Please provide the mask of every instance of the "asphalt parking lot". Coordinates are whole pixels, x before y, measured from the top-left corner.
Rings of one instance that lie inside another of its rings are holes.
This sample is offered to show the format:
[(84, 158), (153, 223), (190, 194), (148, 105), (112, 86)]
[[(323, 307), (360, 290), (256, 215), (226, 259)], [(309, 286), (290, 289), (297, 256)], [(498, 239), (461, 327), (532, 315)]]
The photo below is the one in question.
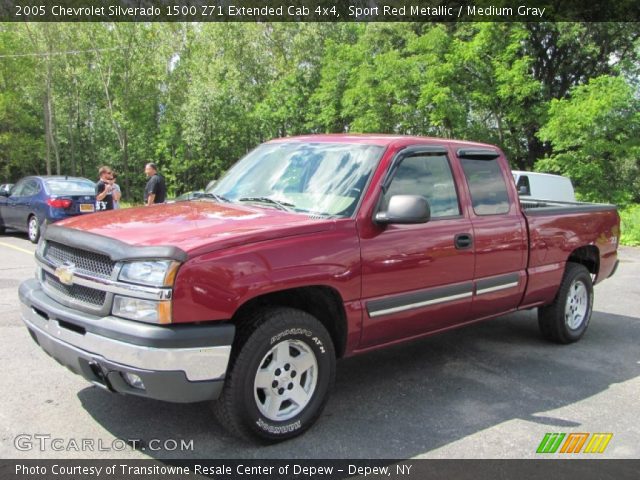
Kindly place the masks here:
[[(492, 321), (339, 362), (336, 383), (329, 404), (317, 424), (302, 437), (274, 446), (257, 446), (236, 440), (221, 429), (205, 404), (179, 405), (114, 395), (94, 387), (57, 364), (34, 344), (19, 318), (18, 283), (34, 275), (33, 247), (21, 233), (0, 235), (0, 361), (2, 365), (2, 386), (0, 390), (1, 458), (358, 458), (536, 458), (536, 449), (546, 432), (605, 432), (614, 434), (602, 458), (640, 458), (640, 248), (621, 248), (621, 265), (615, 276), (597, 287), (592, 323), (582, 341), (565, 347), (543, 342), (538, 333), (535, 311), (519, 312)], [(137, 441), (137, 451), (122, 443), (129, 438)], [(88, 439), (82, 452), (73, 447)], [(182, 440), (186, 450), (179, 449)]]

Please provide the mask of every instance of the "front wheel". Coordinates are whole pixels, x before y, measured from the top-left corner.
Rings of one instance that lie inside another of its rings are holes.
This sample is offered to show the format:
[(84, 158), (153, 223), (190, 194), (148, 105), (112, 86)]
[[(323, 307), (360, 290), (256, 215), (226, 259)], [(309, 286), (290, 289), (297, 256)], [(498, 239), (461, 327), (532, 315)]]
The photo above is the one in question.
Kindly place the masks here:
[(39, 239), (40, 235), (40, 224), (36, 215), (31, 215), (29, 218), (27, 231), (29, 240), (33, 243), (37, 243)]
[(566, 344), (578, 341), (586, 331), (591, 317), (593, 302), (593, 287), (591, 275), (583, 265), (574, 263), (567, 263), (566, 270), (557, 295), (553, 303), (547, 306), (539, 308), (538, 314), (539, 326), (542, 334), (546, 339), (558, 343)]
[(328, 398), (328, 394), (335, 378), (335, 355), (333, 343), (325, 327), (314, 317), (303, 311), (291, 308), (268, 308), (257, 313), (247, 326), (239, 328), (229, 369), (222, 395), (213, 405), (215, 414), (221, 423), (232, 433), (247, 439), (255, 439), (272, 443), (288, 439), (301, 434), (317, 420)]

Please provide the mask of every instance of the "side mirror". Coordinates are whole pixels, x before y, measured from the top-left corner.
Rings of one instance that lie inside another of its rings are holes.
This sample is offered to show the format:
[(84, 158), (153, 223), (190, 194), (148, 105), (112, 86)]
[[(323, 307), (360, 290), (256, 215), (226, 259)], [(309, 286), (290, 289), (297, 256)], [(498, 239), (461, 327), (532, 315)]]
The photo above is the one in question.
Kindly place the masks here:
[(525, 185), (521, 185), (518, 189), (518, 194), (521, 195), (525, 196), (530, 195), (530, 193), (528, 187)]
[(430, 220), (430, 207), (428, 202), (423, 196), (417, 195), (395, 195), (390, 198), (387, 210), (382, 212), (378, 212), (375, 216), (375, 222), (379, 224), (414, 224), (425, 223)]

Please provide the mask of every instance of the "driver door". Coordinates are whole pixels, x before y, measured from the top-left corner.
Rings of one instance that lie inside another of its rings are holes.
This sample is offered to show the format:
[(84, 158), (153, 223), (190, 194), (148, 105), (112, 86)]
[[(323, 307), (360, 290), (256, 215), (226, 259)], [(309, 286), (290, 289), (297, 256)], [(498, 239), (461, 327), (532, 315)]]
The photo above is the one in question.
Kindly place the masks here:
[(392, 196), (398, 194), (423, 195), (430, 203), (431, 219), (425, 224), (390, 224), (377, 230), (377, 234), (360, 240), (363, 267), (362, 288), (365, 307), (361, 348), (366, 348), (446, 328), (469, 319), (471, 311), (474, 268), (474, 252), (471, 223), (461, 207), (450, 160), (444, 151), (435, 153), (422, 153), (404, 158), (397, 168), (386, 193), (381, 200), (381, 211)]

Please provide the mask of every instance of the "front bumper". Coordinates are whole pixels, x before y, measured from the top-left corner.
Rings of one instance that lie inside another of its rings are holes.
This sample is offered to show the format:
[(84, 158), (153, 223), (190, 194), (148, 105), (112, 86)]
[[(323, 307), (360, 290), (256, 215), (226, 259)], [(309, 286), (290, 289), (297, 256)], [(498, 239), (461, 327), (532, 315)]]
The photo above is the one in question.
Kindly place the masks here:
[[(221, 392), (235, 332), (234, 326), (229, 324), (156, 326), (122, 319), (110, 316), (99, 317), (79, 312), (57, 303), (45, 294), (37, 280), (33, 279), (21, 283), (19, 291), (22, 318), (34, 340), (47, 353), (63, 365), (95, 384), (115, 392), (181, 403), (209, 400), (217, 398)], [(125, 373), (136, 374), (144, 384), (144, 389), (135, 388), (125, 381)]]

